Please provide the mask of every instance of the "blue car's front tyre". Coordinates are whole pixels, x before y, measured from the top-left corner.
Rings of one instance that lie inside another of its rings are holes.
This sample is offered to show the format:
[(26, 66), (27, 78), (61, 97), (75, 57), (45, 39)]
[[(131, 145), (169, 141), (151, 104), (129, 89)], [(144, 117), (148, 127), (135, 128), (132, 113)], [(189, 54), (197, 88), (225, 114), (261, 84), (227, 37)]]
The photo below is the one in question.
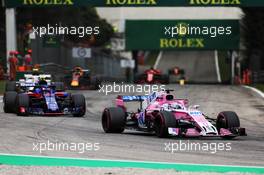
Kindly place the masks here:
[(16, 106), (17, 110), (16, 111), (18, 116), (27, 116), (29, 115), (29, 111), (27, 110), (29, 110), (30, 100), (29, 96), (26, 94), (18, 94), (16, 98)]
[(85, 97), (83, 95), (79, 94), (76, 94), (72, 95), (72, 103), (73, 107), (75, 110), (73, 114), (74, 117), (83, 117), (85, 115), (86, 111), (86, 106)]

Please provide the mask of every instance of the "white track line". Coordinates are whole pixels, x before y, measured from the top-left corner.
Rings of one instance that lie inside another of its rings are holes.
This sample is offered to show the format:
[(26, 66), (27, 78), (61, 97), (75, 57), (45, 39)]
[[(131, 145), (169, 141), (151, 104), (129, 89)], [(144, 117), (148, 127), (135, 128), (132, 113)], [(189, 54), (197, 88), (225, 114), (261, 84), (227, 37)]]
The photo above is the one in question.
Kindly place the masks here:
[(250, 89), (259, 95), (263, 98), (264, 98), (264, 93), (261, 91), (253, 87), (249, 86), (242, 86), (245, 88)]
[(215, 55), (215, 65), (216, 67), (217, 79), (220, 84), (222, 82), (221, 77), (219, 65), (218, 51), (216, 49), (214, 53)]
[(154, 69), (158, 69), (157, 68), (163, 55), (163, 51), (160, 51), (154, 66)]

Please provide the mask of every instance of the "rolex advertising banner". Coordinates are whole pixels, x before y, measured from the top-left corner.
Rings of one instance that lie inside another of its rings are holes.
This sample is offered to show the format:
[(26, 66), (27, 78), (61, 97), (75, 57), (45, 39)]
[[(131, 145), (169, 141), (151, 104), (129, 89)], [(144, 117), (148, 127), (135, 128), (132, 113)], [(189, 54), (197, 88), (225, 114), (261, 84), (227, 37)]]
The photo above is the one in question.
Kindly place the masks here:
[(125, 34), (126, 40), (126, 50), (216, 50), (230, 50), (239, 48), (240, 38), (240, 26), (238, 20), (126, 20), (126, 30)]
[(19, 7), (23, 6), (28, 7), (32, 7), (55, 6), (88, 6), (109, 7), (121, 7), (119, 6), (128, 7), (161, 7), (184, 6), (256, 6), (254, 7), (260, 6), (264, 6), (264, 0), (5, 0), (5, 6), (9, 8), (14, 7)]

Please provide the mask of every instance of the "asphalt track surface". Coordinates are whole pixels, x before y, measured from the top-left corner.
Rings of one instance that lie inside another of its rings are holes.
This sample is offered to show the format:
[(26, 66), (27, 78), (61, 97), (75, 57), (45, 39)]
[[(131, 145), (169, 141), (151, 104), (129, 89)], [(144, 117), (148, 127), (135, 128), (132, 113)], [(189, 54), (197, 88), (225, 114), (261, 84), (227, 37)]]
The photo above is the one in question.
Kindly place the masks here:
[(185, 75), (186, 79), (188, 82), (197, 83), (216, 83), (217, 81), (217, 74), (215, 65), (214, 52), (212, 51), (191, 51), (187, 52), (183, 51), (167, 51), (163, 53), (162, 57), (158, 66), (158, 69), (161, 69), (166, 74), (167, 70), (177, 66), (178, 67), (185, 70)]
[[(191, 139), (173, 138), (161, 139), (152, 134), (148, 134), (134, 131), (126, 131), (122, 134), (105, 134), (102, 129), (101, 124), (101, 112), (106, 107), (113, 106), (114, 99), (117, 94), (111, 94), (107, 96), (97, 91), (80, 91), (85, 95), (87, 102), (87, 113), (84, 118), (64, 117), (38, 117), (34, 116), (26, 117), (19, 117), (14, 114), (4, 114), (2, 108), (2, 103), (0, 103), (0, 153), (52, 156), (83, 158), (126, 160), (154, 161), (163, 162), (188, 163), (211, 164), (263, 166), (264, 166), (264, 100), (258, 96), (252, 91), (239, 86), (199, 85), (189, 85), (185, 86), (169, 85), (168, 88), (177, 90), (173, 93), (179, 98), (185, 98), (189, 99), (191, 104), (197, 104), (201, 105), (201, 110), (205, 112), (208, 116), (216, 117), (219, 112), (229, 110), (236, 111), (240, 117), (241, 126), (247, 129), (248, 137), (239, 137), (233, 140), (225, 140), (217, 138)], [(208, 151), (179, 151), (172, 153), (165, 151), (165, 143), (179, 143), (180, 141), (185, 142), (205, 144), (203, 143), (231, 143), (232, 150), (228, 151), (219, 151), (213, 154)], [(61, 150), (40, 152), (33, 149), (33, 143), (47, 143), (48, 140), (53, 143), (57, 142), (70, 143), (99, 143), (101, 148), (97, 151), (87, 151), (83, 153), (79, 153), (76, 151), (65, 151)]]

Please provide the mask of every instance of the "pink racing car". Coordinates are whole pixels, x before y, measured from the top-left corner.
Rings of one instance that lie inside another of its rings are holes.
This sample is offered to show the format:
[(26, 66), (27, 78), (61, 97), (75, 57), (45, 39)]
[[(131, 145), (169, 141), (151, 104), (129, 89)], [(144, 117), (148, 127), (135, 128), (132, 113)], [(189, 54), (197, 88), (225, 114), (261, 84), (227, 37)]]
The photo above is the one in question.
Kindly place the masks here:
[[(192, 106), (188, 105), (188, 100), (184, 99), (175, 99), (173, 95), (168, 91), (164, 92), (156, 92), (146, 96), (118, 96), (116, 100), (116, 107), (108, 108), (104, 109), (102, 116), (102, 127), (106, 133), (121, 133), (126, 129), (154, 133), (159, 137), (177, 136), (182, 137), (212, 137), (233, 138), (237, 136), (246, 136), (246, 132), (245, 128), (241, 128), (239, 118), (235, 112), (227, 111), (219, 113), (217, 119), (209, 118), (200, 111), (198, 109), (199, 106)], [(137, 112), (131, 112), (127, 111), (126, 102), (140, 102), (140, 107)]]

